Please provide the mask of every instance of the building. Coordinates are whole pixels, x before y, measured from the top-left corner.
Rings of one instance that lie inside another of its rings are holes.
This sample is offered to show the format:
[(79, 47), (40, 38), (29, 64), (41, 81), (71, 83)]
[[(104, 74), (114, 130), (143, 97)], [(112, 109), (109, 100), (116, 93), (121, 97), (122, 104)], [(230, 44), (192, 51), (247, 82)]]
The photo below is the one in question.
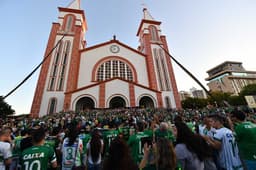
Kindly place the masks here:
[(194, 87), (190, 89), (190, 91), (192, 95), (193, 98), (201, 98), (202, 99), (207, 98), (205, 92), (203, 90), (199, 90)]
[(181, 102), (182, 101), (188, 99), (186, 98), (191, 98), (192, 97), (190, 93), (186, 91), (180, 91), (179, 94)]
[(244, 87), (249, 84), (255, 84), (256, 82), (256, 71), (246, 71), (243, 67), (241, 62), (227, 61), (226, 61), (207, 71), (209, 77), (204, 80), (209, 81), (208, 86), (211, 91), (218, 91), (223, 92), (230, 93), (234, 95), (238, 95), (242, 89)]
[(31, 116), (36, 117), (62, 111), (81, 111), (86, 109), (97, 108), (139, 107), (181, 108), (179, 97), (172, 65), (170, 57), (166, 54), (162, 48), (168, 50), (168, 45), (165, 36), (161, 34), (160, 22), (156, 20), (152, 17), (147, 9), (143, 9), (143, 17), (140, 23), (137, 33), (140, 43), (138, 49), (134, 49), (118, 40), (114, 36), (112, 40), (89, 47), (86, 46), (85, 32), (87, 31), (87, 27), (86, 18), (84, 12), (80, 7), (80, 0), (73, 0), (66, 8), (58, 7), (59, 11), (58, 22), (53, 23), (45, 53), (45, 58), (57, 43), (57, 47), (45, 61), (42, 66), (36, 88), (31, 110)]

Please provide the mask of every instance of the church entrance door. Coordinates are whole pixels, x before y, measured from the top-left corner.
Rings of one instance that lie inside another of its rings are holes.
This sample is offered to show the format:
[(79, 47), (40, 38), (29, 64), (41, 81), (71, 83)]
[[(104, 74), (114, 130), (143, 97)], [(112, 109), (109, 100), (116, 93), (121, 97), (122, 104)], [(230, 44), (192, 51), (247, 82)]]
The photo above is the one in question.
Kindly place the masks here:
[(89, 109), (93, 109), (95, 108), (95, 104), (93, 100), (91, 98), (87, 97), (82, 97), (84, 98), (79, 99), (76, 104), (76, 111), (83, 111)]
[(121, 97), (115, 97), (111, 99), (109, 105), (110, 108), (122, 108), (126, 107), (126, 103), (124, 99)]
[(139, 102), (139, 107), (146, 108), (154, 108), (154, 104), (153, 100), (149, 97), (147, 96), (145, 96), (141, 98)]

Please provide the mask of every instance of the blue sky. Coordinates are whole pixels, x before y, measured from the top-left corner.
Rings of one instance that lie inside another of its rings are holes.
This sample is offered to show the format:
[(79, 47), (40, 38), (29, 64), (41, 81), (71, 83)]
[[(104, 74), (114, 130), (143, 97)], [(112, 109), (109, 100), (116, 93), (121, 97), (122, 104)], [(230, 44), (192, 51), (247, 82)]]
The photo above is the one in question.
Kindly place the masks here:
[[(162, 22), (161, 28), (163, 34), (167, 36), (170, 51), (173, 56), (197, 77), (207, 88), (205, 79), (207, 75), (206, 71), (215, 66), (227, 60), (232, 61), (240, 61), (247, 70), (256, 71), (255, 59), (256, 55), (256, 0), (143, 0), (81, 0), (82, 9), (84, 9), (88, 24), (88, 31), (85, 36), (89, 47), (90, 46), (110, 40), (115, 33), (118, 40), (134, 48), (138, 47), (138, 39), (136, 35), (139, 24), (142, 17), (142, 3), (145, 3), (152, 16), (157, 20)], [(66, 7), (72, 0), (0, 0), (0, 18), (1, 22), (0, 35), (1, 62), (0, 63), (0, 95), (5, 95), (11, 90), (30, 73), (35, 66), (40, 63), (43, 57), (51, 28), (52, 22), (57, 22), (58, 12), (57, 6)], [(5, 100), (19, 113), (29, 113), (38, 77), (39, 69), (25, 84)], [(192, 87), (201, 88), (173, 62), (178, 90), (188, 90)]]

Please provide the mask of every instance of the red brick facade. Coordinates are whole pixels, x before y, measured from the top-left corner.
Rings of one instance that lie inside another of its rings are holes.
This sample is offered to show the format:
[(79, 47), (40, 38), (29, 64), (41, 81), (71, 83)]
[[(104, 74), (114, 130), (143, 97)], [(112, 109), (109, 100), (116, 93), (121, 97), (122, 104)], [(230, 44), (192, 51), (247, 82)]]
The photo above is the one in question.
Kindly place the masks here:
[[(46, 80), (50, 65), (50, 62), (53, 55), (50, 55), (45, 61), (42, 66), (41, 69), (35, 92), (33, 101), (30, 113), (32, 117), (38, 117), (42, 100), (43, 94), (46, 84)], [(52, 29), (50, 34), (47, 47), (44, 56), (46, 57), (54, 47), (55, 42), (56, 38), (57, 32), (59, 29), (60, 25), (56, 23), (53, 23)]]

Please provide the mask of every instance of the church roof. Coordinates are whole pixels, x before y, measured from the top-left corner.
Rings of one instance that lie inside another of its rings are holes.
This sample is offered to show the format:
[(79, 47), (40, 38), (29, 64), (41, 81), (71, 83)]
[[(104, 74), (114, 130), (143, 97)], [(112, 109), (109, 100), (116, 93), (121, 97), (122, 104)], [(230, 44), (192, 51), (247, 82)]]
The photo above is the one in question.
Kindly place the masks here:
[(65, 94), (68, 94), (77, 92), (97, 86), (101, 84), (110, 82), (114, 80), (120, 80), (127, 83), (132, 84), (134, 85), (142, 88), (145, 89), (158, 93), (161, 93), (161, 91), (156, 90), (143, 85), (137, 83), (132, 81), (129, 81), (119, 77), (116, 77), (112, 78), (102, 81), (97, 82), (97, 83), (86, 86), (70, 91), (65, 92)]
[(143, 53), (123, 43), (122, 43), (119, 41), (115, 39), (112, 39), (112, 40), (99, 44), (86, 48), (81, 50), (81, 52), (90, 50), (98, 48), (109, 44), (116, 43), (123, 47), (128, 49), (136, 53), (145, 57), (147, 56)]

